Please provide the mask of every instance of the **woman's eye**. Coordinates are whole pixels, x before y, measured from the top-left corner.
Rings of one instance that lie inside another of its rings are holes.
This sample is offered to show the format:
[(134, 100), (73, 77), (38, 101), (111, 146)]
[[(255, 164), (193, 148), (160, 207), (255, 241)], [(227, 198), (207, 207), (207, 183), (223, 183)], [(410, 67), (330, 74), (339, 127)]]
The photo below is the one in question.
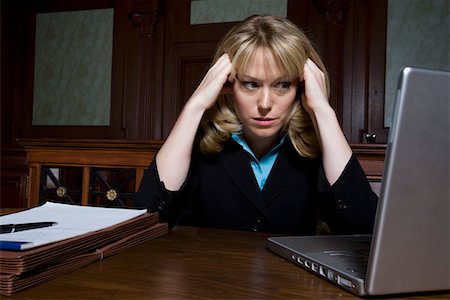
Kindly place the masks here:
[(288, 82), (280, 82), (276, 84), (276, 88), (277, 88), (283, 91), (288, 90), (290, 86), (290, 83)]
[(255, 82), (242, 82), (243, 86), (248, 89), (256, 89), (258, 86), (259, 85)]

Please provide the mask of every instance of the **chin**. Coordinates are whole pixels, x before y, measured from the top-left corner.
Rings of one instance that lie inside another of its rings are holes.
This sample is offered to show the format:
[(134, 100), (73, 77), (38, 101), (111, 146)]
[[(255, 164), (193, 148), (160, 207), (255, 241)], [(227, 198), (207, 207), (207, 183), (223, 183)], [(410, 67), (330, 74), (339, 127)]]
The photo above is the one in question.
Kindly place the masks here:
[(251, 132), (252, 135), (258, 138), (264, 139), (268, 139), (272, 138), (277, 139), (279, 138), (279, 135), (280, 129), (276, 130), (278, 129), (269, 128), (271, 129), (258, 129)]

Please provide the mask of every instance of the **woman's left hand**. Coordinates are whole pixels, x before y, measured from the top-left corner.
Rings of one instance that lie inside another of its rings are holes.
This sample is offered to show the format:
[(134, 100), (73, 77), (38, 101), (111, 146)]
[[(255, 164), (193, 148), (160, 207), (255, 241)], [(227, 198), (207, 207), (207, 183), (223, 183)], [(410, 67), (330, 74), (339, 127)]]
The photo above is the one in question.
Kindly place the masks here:
[(324, 73), (319, 68), (312, 60), (308, 58), (305, 64), (303, 72), (304, 87), (304, 91), (301, 96), (302, 98), (302, 104), (306, 111), (311, 115), (315, 111), (323, 107), (330, 107), (328, 99), (327, 83), (326, 82)]
[(338, 180), (352, 155), (352, 151), (343, 133), (335, 113), (328, 100), (327, 84), (325, 75), (312, 60), (308, 59), (304, 66), (303, 81), (304, 79), (305, 90), (302, 94), (302, 105), (309, 114), (314, 124), (316, 132), (320, 142), (322, 153), (322, 159), (324, 171), (329, 184), (332, 185)]

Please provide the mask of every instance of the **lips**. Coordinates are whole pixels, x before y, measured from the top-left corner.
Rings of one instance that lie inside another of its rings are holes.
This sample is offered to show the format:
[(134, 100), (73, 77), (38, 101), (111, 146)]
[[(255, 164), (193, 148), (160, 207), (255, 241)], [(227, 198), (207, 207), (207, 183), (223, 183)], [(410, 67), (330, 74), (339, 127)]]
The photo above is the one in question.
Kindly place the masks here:
[(266, 127), (273, 125), (275, 123), (276, 119), (270, 118), (254, 118), (254, 121), (257, 126)]

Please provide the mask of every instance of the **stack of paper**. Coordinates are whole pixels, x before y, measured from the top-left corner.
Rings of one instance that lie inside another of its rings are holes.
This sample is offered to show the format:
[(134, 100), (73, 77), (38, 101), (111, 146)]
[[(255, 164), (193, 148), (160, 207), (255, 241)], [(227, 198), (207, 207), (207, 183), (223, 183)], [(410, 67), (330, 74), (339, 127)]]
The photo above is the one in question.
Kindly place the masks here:
[(56, 225), (43, 228), (0, 234), (0, 246), (10, 249), (13, 244), (22, 250), (0, 250), (0, 294), (9, 295), (25, 288), (44, 282), (61, 275), (78, 269), (93, 262), (118, 253), (130, 247), (165, 234), (169, 231), (166, 223), (158, 223), (158, 213), (148, 213), (143, 210), (81, 206), (48, 202), (42, 206), (17, 213), (0, 217), (0, 225), (36, 222), (56, 222)]

